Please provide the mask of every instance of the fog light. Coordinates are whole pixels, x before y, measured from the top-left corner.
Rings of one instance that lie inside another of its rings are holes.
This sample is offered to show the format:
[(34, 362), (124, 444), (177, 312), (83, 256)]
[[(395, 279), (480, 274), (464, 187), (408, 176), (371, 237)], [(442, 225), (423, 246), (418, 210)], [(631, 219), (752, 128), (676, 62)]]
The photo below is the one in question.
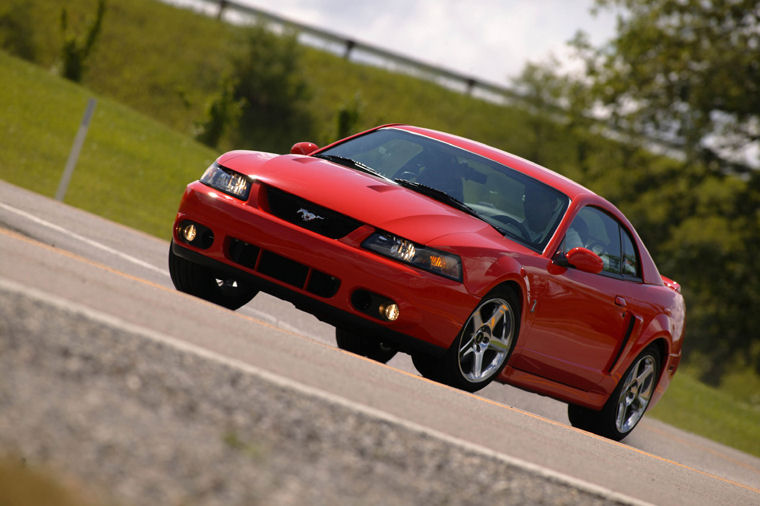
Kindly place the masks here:
[(195, 239), (197, 235), (197, 230), (195, 224), (190, 224), (185, 226), (182, 231), (184, 239), (189, 243)]
[(389, 303), (391, 304), (380, 305), (379, 310), (380, 314), (388, 321), (394, 321), (398, 319), (400, 313), (397, 304), (393, 303)]

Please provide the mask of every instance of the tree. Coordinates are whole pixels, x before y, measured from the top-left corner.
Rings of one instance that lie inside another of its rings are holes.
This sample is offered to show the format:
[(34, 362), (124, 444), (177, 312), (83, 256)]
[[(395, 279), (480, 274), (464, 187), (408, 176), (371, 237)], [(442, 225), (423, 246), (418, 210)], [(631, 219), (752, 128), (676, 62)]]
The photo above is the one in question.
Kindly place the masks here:
[(80, 82), (82, 78), (85, 68), (85, 62), (90, 53), (101, 30), (102, 22), (106, 8), (106, 4), (105, 0), (98, 0), (97, 11), (94, 19), (88, 28), (84, 39), (80, 39), (77, 35), (68, 33), (68, 13), (66, 7), (63, 7), (61, 13), (61, 29), (64, 39), (64, 43), (62, 47), (62, 53), (63, 65), (61, 73), (62, 76), (74, 82)]
[(0, 46), (9, 52), (29, 61), (34, 61), (37, 55), (37, 49), (34, 37), (34, 21), (29, 3), (24, 0), (12, 0), (4, 6), (0, 8)]
[(221, 90), (213, 97), (207, 107), (205, 118), (197, 124), (197, 132), (195, 136), (196, 140), (203, 143), (212, 148), (217, 148), (222, 137), (228, 129), (237, 124), (241, 113), (242, 108), (245, 102), (242, 99), (235, 101), (233, 97), (234, 93), (235, 83), (226, 81), (222, 83)]
[(593, 49), (583, 37), (576, 40), (576, 47), (584, 57), (598, 97), (610, 110), (617, 126), (682, 145), (687, 157), (706, 164), (714, 170), (746, 172), (760, 163), (760, 152), (747, 150), (752, 147), (757, 150), (760, 139), (760, 4), (755, 0), (596, 0), (597, 9), (618, 9), (617, 35), (607, 44)]
[(754, 361), (755, 369), (760, 373), (760, 355), (752, 358), (753, 344), (760, 342), (758, 311), (760, 283), (757, 249), (760, 244), (760, 172), (760, 4), (754, 0), (596, 0), (597, 7), (618, 9), (617, 35), (607, 44), (594, 49), (579, 36), (574, 45), (584, 57), (595, 98), (609, 111), (615, 125), (624, 130), (680, 144), (685, 157), (679, 176), (680, 182), (670, 181), (673, 186), (682, 188), (666, 219), (670, 223), (667, 240), (658, 247), (667, 267), (682, 278), (690, 309), (689, 332), (693, 355), (703, 362), (703, 379), (716, 384), (732, 361)]
[(294, 34), (278, 35), (271, 31), (263, 24), (257, 24), (246, 31), (241, 52), (233, 58), (233, 100), (242, 102), (237, 132), (232, 140), (240, 146), (250, 146), (260, 150), (286, 152), (294, 142), (313, 138), (314, 122), (308, 107), (311, 92), (301, 66), (301, 49)]
[(342, 139), (356, 132), (356, 128), (358, 124), (364, 104), (358, 91), (349, 102), (343, 104), (339, 109), (337, 113), (336, 123), (337, 125), (337, 139)]
[[(757, 255), (760, 238), (760, 3), (740, 0), (597, 0), (596, 8), (618, 10), (617, 34), (607, 43), (594, 48), (582, 32), (571, 43), (587, 66), (583, 75), (558, 75), (554, 63), (527, 69), (517, 83), (550, 105), (551, 116), (580, 125), (594, 114), (620, 139), (618, 154), (603, 160), (580, 141), (578, 161), (582, 182), (613, 200), (635, 222), (663, 273), (681, 282), (688, 306), (686, 358), (701, 367), (702, 379), (717, 385), (725, 371), (737, 362), (753, 365), (760, 373), (760, 262)], [(679, 146), (680, 156), (668, 160), (644, 151), (665, 144)], [(556, 114), (557, 106), (562, 108), (565, 116)]]

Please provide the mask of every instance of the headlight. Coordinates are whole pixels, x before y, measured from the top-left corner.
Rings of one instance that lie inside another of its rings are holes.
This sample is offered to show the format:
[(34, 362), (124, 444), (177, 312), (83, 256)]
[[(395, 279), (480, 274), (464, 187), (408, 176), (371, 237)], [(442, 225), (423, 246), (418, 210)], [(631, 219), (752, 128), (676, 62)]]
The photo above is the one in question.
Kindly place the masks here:
[(200, 180), (203, 183), (213, 188), (233, 196), (242, 200), (247, 200), (250, 192), (251, 184), (251, 180), (246, 176), (223, 167), (214, 162), (204, 173)]
[(413, 242), (385, 232), (376, 232), (362, 243), (362, 247), (388, 257), (410, 264), (414, 266), (458, 281), (462, 280), (461, 259), (456, 255), (413, 243)]

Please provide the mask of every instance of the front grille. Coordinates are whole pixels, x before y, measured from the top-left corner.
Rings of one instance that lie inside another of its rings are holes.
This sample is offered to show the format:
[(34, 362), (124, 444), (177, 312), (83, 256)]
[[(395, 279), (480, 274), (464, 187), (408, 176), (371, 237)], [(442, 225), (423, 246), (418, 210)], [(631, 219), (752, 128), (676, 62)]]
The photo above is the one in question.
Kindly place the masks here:
[(337, 212), (310, 202), (299, 197), (270, 186), (265, 186), (268, 205), (268, 211), (279, 218), (306, 229), (333, 239), (338, 239), (347, 235), (363, 224), (361, 222)]
[(227, 255), (230, 260), (259, 273), (287, 284), (307, 291), (315, 295), (326, 298), (332, 297), (337, 293), (341, 282), (339, 278), (333, 276), (315, 269), (296, 261), (235, 238), (230, 238)]

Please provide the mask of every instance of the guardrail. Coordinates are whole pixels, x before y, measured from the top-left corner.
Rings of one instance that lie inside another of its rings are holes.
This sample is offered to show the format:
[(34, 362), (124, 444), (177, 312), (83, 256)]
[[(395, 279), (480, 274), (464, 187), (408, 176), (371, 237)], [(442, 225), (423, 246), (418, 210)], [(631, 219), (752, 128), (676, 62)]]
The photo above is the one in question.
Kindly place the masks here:
[[(530, 102), (527, 97), (515, 90), (505, 86), (492, 83), (439, 66), (434, 65), (367, 43), (352, 39), (328, 30), (301, 23), (255, 7), (241, 4), (233, 0), (160, 0), (173, 5), (194, 8), (201, 13), (234, 23), (243, 24), (261, 19), (280, 32), (287, 30), (294, 30), (300, 43), (332, 52), (352, 61), (365, 63), (426, 79), (451, 89), (482, 99), (496, 103), (518, 105), (534, 111), (536, 106)], [(638, 136), (645, 141), (648, 148), (655, 152), (678, 158), (683, 158), (683, 145), (677, 142), (657, 138), (644, 134)], [(602, 119), (590, 117), (605, 137), (624, 142), (629, 134), (621, 132)], [(542, 110), (555, 117), (564, 117), (568, 113), (560, 107), (547, 104)]]
[(328, 30), (308, 25), (267, 11), (230, 0), (162, 0), (167, 3), (195, 8), (204, 14), (235, 23), (244, 23), (261, 19), (277, 30), (293, 30), (298, 34), (299, 42), (326, 50), (352, 61), (367, 63), (424, 78), (463, 93), (496, 102), (525, 102), (525, 98), (519, 93), (508, 87), (485, 81), (476, 77), (424, 62), (384, 48), (350, 38)]

